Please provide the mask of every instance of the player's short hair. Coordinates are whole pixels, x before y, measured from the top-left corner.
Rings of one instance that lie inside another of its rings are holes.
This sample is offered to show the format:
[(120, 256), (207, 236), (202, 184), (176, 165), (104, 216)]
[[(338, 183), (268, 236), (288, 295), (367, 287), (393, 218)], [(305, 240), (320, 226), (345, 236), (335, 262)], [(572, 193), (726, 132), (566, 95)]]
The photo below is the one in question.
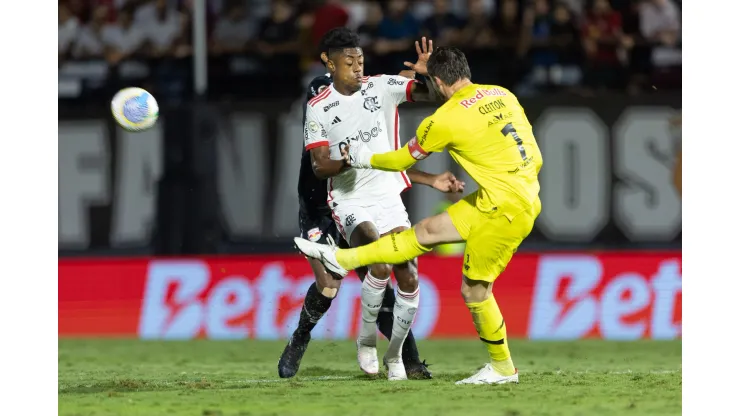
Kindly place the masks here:
[(324, 34), (319, 43), (319, 53), (325, 53), (329, 56), (334, 53), (349, 48), (360, 48), (360, 39), (358, 35), (348, 28), (344, 27), (337, 27), (330, 30)]
[(454, 47), (439, 47), (434, 50), (429, 58), (427, 65), (428, 74), (432, 77), (437, 77), (447, 85), (451, 85), (464, 78), (471, 79), (471, 73), (470, 68), (464, 53), (460, 50)]

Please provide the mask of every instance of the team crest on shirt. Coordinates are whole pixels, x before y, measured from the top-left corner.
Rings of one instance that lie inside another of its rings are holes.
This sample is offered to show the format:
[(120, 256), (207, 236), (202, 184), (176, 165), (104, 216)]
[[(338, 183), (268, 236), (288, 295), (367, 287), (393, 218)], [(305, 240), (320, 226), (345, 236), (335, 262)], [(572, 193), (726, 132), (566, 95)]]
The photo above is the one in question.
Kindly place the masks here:
[(317, 241), (321, 238), (322, 234), (321, 230), (317, 227), (312, 229), (308, 231), (307, 235), (309, 240), (313, 242)]
[(364, 102), (364, 108), (372, 113), (380, 109), (381, 107), (379, 103), (377, 101), (377, 97), (373, 96), (374, 97), (365, 97)]

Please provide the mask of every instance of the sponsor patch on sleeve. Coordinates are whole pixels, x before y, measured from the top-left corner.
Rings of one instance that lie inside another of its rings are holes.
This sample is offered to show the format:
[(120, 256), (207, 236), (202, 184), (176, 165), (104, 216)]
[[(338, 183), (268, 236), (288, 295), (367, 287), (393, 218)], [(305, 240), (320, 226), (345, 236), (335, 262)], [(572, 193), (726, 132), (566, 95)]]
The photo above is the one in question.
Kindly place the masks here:
[(321, 230), (317, 227), (312, 229), (307, 232), (307, 236), (310, 241), (315, 242), (319, 240), (321, 238), (322, 234)]
[(414, 159), (418, 160), (422, 160), (428, 157), (429, 153), (428, 153), (420, 146), (416, 137), (413, 137), (408, 143), (408, 148), (411, 155)]

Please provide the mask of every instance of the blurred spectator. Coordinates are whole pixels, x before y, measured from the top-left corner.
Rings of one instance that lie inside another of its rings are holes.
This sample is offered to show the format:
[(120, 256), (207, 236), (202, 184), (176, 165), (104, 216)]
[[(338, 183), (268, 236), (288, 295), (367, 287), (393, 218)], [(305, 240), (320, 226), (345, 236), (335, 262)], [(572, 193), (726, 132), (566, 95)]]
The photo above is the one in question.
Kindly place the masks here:
[(538, 87), (546, 85), (549, 80), (549, 68), (557, 62), (557, 56), (551, 48), (551, 36), (553, 21), (549, 2), (545, 0), (533, 0), (527, 4), (523, 14), (523, 24), (522, 51), (526, 54), (526, 58), (531, 69), (519, 93), (524, 94), (532, 93)]
[(524, 48), (528, 49), (531, 71), (522, 87), (521, 93), (531, 93), (542, 87), (574, 86), (579, 83), (581, 78), (580, 59), (580, 36), (572, 15), (567, 5), (561, 2), (556, 3), (551, 12), (549, 3), (545, 0), (536, 0), (525, 12), (525, 41)]
[[(134, 22), (138, 25), (144, 26), (156, 20), (158, 12), (157, 12), (159, 0), (126, 0), (125, 5), (134, 9)], [(174, 0), (164, 0), (164, 6), (174, 6)]]
[(379, 55), (408, 52), (419, 34), (419, 24), (410, 12), (408, 1), (404, 0), (390, 0), (387, 4), (387, 12), (379, 24), (377, 34), (378, 38), (374, 44), (374, 51)]
[(86, 0), (67, 0), (66, 4), (68, 8), (72, 15), (76, 17), (79, 22), (84, 23), (89, 22), (91, 15), (91, 3)]
[(373, 42), (378, 36), (378, 32), (380, 24), (383, 19), (383, 12), (379, 3), (373, 2), (367, 3), (366, 19), (359, 27), (357, 31), (358, 35), (360, 38), (360, 45), (365, 49), (370, 49)]
[(348, 14), (348, 19), (346, 26), (353, 30), (356, 30), (366, 21), (367, 17), (368, 9), (371, 3), (363, 0), (347, 0), (344, 2), (344, 6)]
[(117, 22), (105, 25), (102, 31), (102, 39), (107, 51), (107, 58), (112, 64), (116, 64), (139, 53), (141, 50), (145, 40), (144, 31), (134, 25), (132, 8), (128, 5), (119, 11)]
[(639, 10), (640, 24), (640, 31), (644, 38), (653, 46), (652, 55), (652, 64), (657, 67), (667, 67), (681, 64), (681, 51), (679, 47), (680, 39), (680, 18), (678, 8), (672, 0), (647, 0), (641, 5)]
[(255, 31), (255, 22), (248, 17), (246, 9), (242, 1), (231, 1), (226, 4), (222, 10), (222, 14), (216, 23), (212, 35), (209, 52), (216, 55), (242, 53), (246, 51), (250, 41), (254, 39)]
[(144, 22), (137, 25), (145, 32), (145, 36), (151, 47), (149, 52), (152, 57), (161, 57), (167, 55), (171, 56), (176, 42), (182, 36), (184, 29), (184, 17), (174, 6), (168, 5), (168, 0), (157, 0), (153, 3), (154, 9), (154, 14), (153, 19)]
[(285, 0), (272, 0), (270, 6), (270, 15), (262, 20), (258, 27), (256, 46), (258, 53), (263, 61), (260, 67), (261, 74), (267, 74), (274, 79), (280, 79), (280, 86), (273, 83), (263, 83), (254, 87), (255, 94), (264, 97), (273, 97), (300, 89), (300, 85), (302, 69), (300, 65), (300, 40), (299, 35), (298, 16), (292, 4)]
[(450, 0), (434, 0), (434, 5), (433, 14), (426, 19), (422, 25), (422, 35), (429, 37), (434, 40), (435, 45), (442, 46), (457, 44), (458, 38), (464, 21), (450, 11)]
[[(541, 91), (542, 87), (571, 86), (583, 77), (586, 85), (615, 89), (627, 84), (629, 93), (654, 84), (663, 89), (679, 86), (681, 61), (680, 8), (674, 0), (248, 0), (206, 0), (209, 49), (214, 59), (209, 62), (214, 87), (220, 78), (231, 91), (234, 75), (247, 85), (247, 77), (265, 77), (264, 71), (289, 82), (310, 72), (323, 73), (326, 69), (317, 61), (315, 48), (320, 37), (332, 27), (347, 26), (356, 29), (366, 54), (366, 73), (378, 73), (404, 69), (402, 64), (413, 52), (413, 42), (423, 36), (431, 38), (437, 46), (456, 45), (465, 51), (476, 79), (516, 89), (521, 93)], [(143, 52), (152, 57), (185, 57), (192, 53), (192, 0), (59, 0), (59, 59), (75, 58), (82, 59), (106, 57), (113, 64)], [(150, 79), (172, 77), (178, 63), (158, 60), (146, 63)], [(189, 77), (190, 68), (182, 67), (178, 77)], [(245, 54), (238, 57), (216, 58), (216, 55)]]
[(553, 19), (551, 27), (551, 47), (556, 56), (556, 63), (550, 69), (549, 79), (554, 85), (573, 86), (580, 83), (582, 74), (581, 67), (581, 62), (582, 52), (580, 34), (574, 17), (566, 3), (561, 1), (556, 3), (553, 12)]
[(67, 3), (60, 3), (58, 9), (58, 57), (59, 61), (63, 61), (69, 54), (75, 41), (78, 36), (80, 23), (77, 17), (73, 15)]
[(568, 8), (571, 14), (574, 22), (578, 24), (584, 16), (587, 0), (560, 0), (558, 1)]
[(612, 9), (609, 0), (594, 0), (591, 8), (588, 12), (583, 25), (583, 43), (587, 60), (588, 74), (586, 82), (590, 87), (606, 87), (615, 88), (621, 85), (622, 64), (619, 58), (618, 51), (621, 47), (622, 37), (622, 15)]
[(90, 22), (81, 29), (73, 50), (73, 56), (78, 59), (104, 58), (105, 54), (105, 46), (103, 42), (103, 30), (107, 23), (109, 14), (109, 7), (102, 5), (95, 8)]
[(314, 13), (313, 26), (311, 30), (311, 40), (314, 47), (318, 46), (319, 41), (324, 34), (333, 28), (337, 27), (346, 26), (349, 19), (349, 15), (347, 11), (342, 5), (342, 0), (324, 0), (323, 4), (316, 8)]
[(495, 82), (508, 88), (512, 88), (519, 81), (521, 70), (520, 70), (522, 54), (521, 47), (522, 35), (522, 28), (519, 7), (517, 0), (502, 0), (499, 4), (492, 22), (492, 27), (497, 47), (496, 54), (499, 71), (499, 79)]
[(468, 0), (468, 18), (464, 21), (458, 41), (467, 48), (476, 49), (488, 49), (494, 47), (494, 33), (489, 20), (483, 0)]
[[(463, 18), (469, 18), (474, 14), (474, 10), (471, 9), (468, 0), (451, 0), (451, 11), (455, 14)], [(476, 9), (476, 12), (482, 10), (486, 16), (490, 16), (494, 14), (497, 6), (498, 0), (481, 0), (480, 5), (480, 9)]]
[(272, 0), (271, 4), (270, 15), (262, 20), (259, 25), (257, 36), (257, 50), (263, 56), (269, 58), (275, 55), (281, 55), (293, 53), (297, 53), (299, 49), (298, 38), (298, 30), (295, 11), (291, 4), (286, 0)]
[(635, 94), (645, 87), (648, 81), (648, 77), (651, 70), (651, 48), (649, 44), (642, 35), (640, 31), (640, 19), (639, 12), (640, 6), (643, 0), (621, 0), (618, 4), (622, 7), (623, 33), (621, 40), (621, 45), (624, 50), (626, 63), (627, 92), (631, 94)]

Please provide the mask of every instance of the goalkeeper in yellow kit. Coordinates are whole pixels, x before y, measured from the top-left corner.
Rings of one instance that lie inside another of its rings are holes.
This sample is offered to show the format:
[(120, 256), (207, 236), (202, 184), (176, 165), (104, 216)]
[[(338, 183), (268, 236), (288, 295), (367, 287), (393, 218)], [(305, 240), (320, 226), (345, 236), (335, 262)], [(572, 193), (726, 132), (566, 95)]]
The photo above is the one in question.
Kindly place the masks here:
[(465, 241), (462, 295), (472, 315), (475, 326), (490, 355), (490, 362), (474, 375), (456, 384), (487, 384), (518, 383), (518, 373), (512, 361), (507, 342), (504, 319), (492, 293), (493, 282), (501, 274), (522, 241), (531, 231), (540, 209), (538, 173), (542, 165), (542, 157), (533, 135), (532, 128), (516, 97), (504, 87), (473, 84), (470, 79), (470, 70), (464, 54), (456, 48), (446, 47), (434, 50), (429, 57), (426, 68), (416, 68), (418, 73), (427, 72), (447, 101), (419, 126), (415, 136), (401, 149), (381, 154), (372, 154), (360, 145), (342, 153), (351, 168), (403, 171), (433, 153), (447, 149), (452, 157), (479, 185), (479, 190), (449, 207), (444, 213), (424, 219), (409, 230), (388, 235), (368, 245), (350, 249), (338, 249), (334, 246), (318, 244), (299, 238), (295, 239), (296, 247), (307, 256), (318, 259), (332, 272), (343, 275), (356, 268), (372, 264), (398, 264), (420, 256), (439, 244)]

